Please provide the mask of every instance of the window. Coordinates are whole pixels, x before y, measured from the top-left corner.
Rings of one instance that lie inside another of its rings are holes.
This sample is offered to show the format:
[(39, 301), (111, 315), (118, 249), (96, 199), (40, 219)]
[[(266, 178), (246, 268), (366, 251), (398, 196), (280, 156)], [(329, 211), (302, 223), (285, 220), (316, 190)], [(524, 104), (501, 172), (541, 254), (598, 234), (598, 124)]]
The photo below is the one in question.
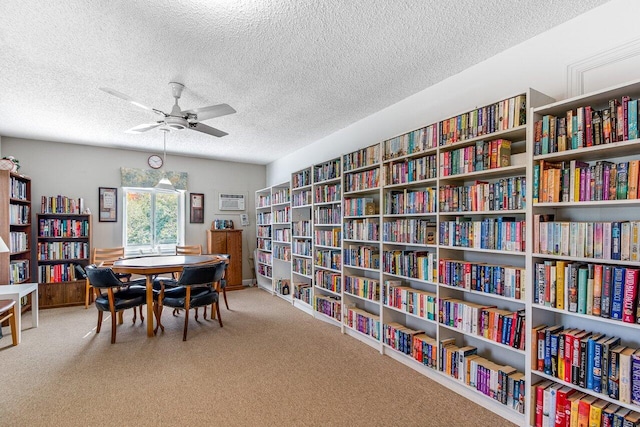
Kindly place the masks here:
[(183, 244), (184, 240), (185, 218), (185, 191), (170, 192), (162, 191), (151, 188), (124, 188), (124, 206), (123, 215), (124, 219), (123, 238), (126, 255), (130, 256), (139, 254), (160, 253), (174, 253), (176, 245)]

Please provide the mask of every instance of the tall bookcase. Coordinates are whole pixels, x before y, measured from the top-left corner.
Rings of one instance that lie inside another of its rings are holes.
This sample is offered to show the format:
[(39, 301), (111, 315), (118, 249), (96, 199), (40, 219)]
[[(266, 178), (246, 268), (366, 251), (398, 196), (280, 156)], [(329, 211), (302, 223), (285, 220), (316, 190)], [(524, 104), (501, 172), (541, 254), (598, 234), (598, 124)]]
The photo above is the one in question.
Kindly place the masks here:
[(7, 253), (0, 253), (0, 284), (4, 285), (31, 282), (31, 271), (32, 265), (31, 260), (32, 238), (31, 205), (31, 181), (28, 177), (5, 170), (0, 170), (0, 235), (11, 251)]
[(87, 265), (90, 259), (92, 228), (92, 218), (90, 214), (61, 213), (38, 213), (37, 220), (36, 274), (39, 285), (39, 301), (40, 307), (45, 308), (85, 304), (85, 280), (76, 276), (74, 264)]
[[(574, 390), (614, 407), (640, 412), (640, 358), (628, 354), (640, 348), (640, 326), (637, 321), (640, 217), (638, 190), (638, 162), (640, 158), (637, 103), (640, 96), (640, 80), (597, 92), (534, 108), (529, 125), (533, 149), (529, 158), (531, 186), (527, 197), (533, 201), (528, 236), (533, 243), (527, 258), (527, 317), (534, 328), (529, 339), (539, 352), (529, 352), (531, 395), (537, 393), (536, 383), (551, 384), (546, 390), (540, 387), (542, 395), (553, 390)], [(529, 423), (535, 424), (536, 402), (532, 400)], [(557, 128), (566, 130), (564, 138), (557, 135)], [(557, 353), (551, 351), (552, 343), (557, 343)]]
[(292, 259), (291, 272), (293, 305), (308, 313), (312, 313), (313, 297), (313, 277), (312, 244), (313, 237), (312, 224), (312, 167), (295, 172), (291, 176), (291, 209)]
[(269, 292), (273, 292), (272, 275), (272, 229), (271, 225), (272, 221), (271, 204), (271, 188), (266, 188), (256, 192), (256, 216), (257, 238), (256, 264), (257, 274), (257, 283), (259, 287)]
[(341, 208), (342, 203), (341, 158), (336, 158), (312, 167), (313, 179), (312, 191), (313, 197), (312, 227), (313, 231), (312, 249), (313, 263), (313, 297), (315, 313), (320, 319), (340, 325), (341, 319), (340, 315), (342, 260), (341, 237), (341, 223), (342, 219)]
[(290, 183), (286, 182), (271, 187), (272, 227), (272, 267), (273, 288), (274, 294), (290, 302), (292, 301), (291, 277), (291, 262), (292, 258), (291, 245), (291, 196)]

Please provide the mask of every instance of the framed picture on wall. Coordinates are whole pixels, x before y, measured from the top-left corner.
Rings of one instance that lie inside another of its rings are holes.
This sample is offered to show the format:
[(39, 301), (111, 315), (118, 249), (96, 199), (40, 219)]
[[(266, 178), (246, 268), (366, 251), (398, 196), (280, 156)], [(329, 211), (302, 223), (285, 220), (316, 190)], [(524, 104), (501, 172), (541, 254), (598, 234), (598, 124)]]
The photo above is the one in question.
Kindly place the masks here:
[(99, 222), (117, 222), (117, 188), (99, 187)]
[(190, 223), (204, 223), (204, 194), (200, 193), (190, 193)]

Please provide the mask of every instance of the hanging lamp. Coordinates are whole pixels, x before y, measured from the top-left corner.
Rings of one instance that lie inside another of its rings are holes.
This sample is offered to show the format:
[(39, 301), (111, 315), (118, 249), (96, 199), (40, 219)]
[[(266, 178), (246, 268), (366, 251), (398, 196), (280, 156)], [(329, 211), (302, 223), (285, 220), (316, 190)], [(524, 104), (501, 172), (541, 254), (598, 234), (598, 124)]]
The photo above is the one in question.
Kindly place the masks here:
[[(171, 181), (167, 178), (166, 174), (163, 170), (163, 176), (157, 184), (156, 183), (155, 189), (170, 192), (175, 192), (176, 190)], [(159, 129), (163, 132), (164, 147), (163, 156), (163, 165), (167, 164), (166, 163), (166, 137), (169, 129), (165, 127)]]

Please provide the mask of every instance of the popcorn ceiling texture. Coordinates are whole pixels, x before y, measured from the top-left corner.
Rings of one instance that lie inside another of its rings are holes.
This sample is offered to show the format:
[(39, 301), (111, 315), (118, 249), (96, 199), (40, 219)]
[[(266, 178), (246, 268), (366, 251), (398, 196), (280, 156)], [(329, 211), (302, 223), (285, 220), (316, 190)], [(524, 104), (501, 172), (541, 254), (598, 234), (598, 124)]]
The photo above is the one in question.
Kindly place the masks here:
[(203, 122), (230, 134), (222, 139), (186, 130), (170, 133), (167, 144), (168, 153), (225, 160), (265, 164), (318, 140), (523, 41), (606, 2), (602, 0), (485, 0), (481, 1), (417, 0), (333, 0), (315, 1), (283, 0), (150, 0), (94, 2), (79, 0), (34, 3), (15, 0), (0, 1), (0, 135), (155, 152), (162, 151), (162, 134), (157, 129), (136, 136), (123, 132), (139, 124), (155, 122), (157, 116), (101, 91), (98, 87), (111, 87), (149, 106), (168, 112), (174, 103), (168, 83), (175, 80), (187, 86), (179, 103), (183, 110), (221, 103), (229, 103), (239, 113)]

